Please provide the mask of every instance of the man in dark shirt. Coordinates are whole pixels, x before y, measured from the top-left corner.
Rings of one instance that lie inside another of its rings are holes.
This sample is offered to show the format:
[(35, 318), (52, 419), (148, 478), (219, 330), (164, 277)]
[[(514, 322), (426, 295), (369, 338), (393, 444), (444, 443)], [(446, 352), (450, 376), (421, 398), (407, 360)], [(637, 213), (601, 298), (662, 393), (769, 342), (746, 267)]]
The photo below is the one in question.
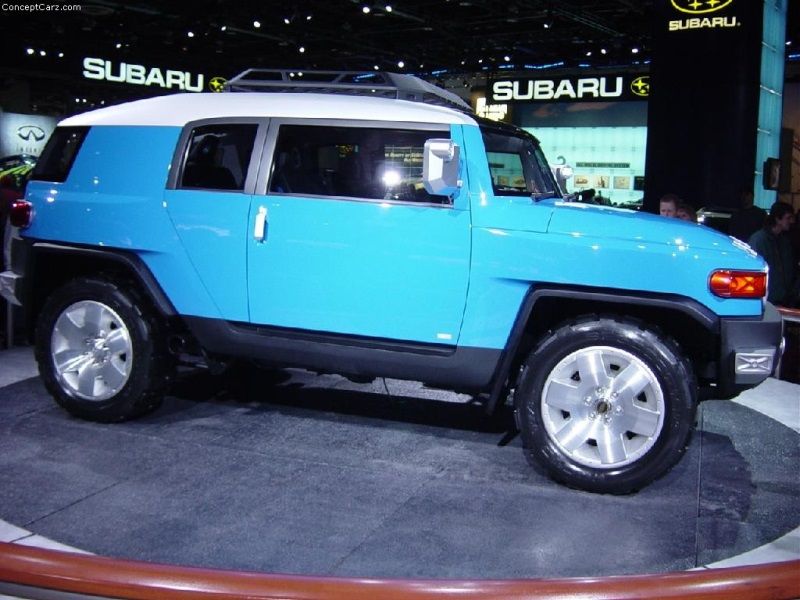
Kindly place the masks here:
[(753, 234), (749, 240), (750, 246), (763, 257), (769, 266), (768, 289), (767, 299), (776, 305), (792, 306), (796, 300), (794, 293), (795, 261), (787, 232), (791, 229), (794, 222), (793, 206), (783, 202), (775, 202), (771, 208), (764, 226)]
[(753, 234), (763, 226), (767, 216), (766, 210), (753, 205), (754, 195), (752, 189), (748, 188), (744, 188), (741, 193), (740, 208), (731, 219), (729, 233), (732, 236), (742, 241), (747, 242)]

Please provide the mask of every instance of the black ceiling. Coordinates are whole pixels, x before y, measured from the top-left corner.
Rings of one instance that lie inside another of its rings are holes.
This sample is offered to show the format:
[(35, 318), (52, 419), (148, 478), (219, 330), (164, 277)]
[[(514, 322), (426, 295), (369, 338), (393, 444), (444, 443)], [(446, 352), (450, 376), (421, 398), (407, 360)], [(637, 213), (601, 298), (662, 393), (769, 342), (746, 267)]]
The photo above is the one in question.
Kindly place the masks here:
[(31, 104), (57, 104), (74, 95), (113, 96), (119, 89), (96, 87), (81, 77), (81, 61), (86, 55), (154, 67), (187, 69), (210, 76), (231, 76), (248, 67), (356, 70), (380, 69), (421, 74), (428, 78), (463, 77), (504, 68), (525, 69), (548, 64), (570, 69), (584, 63), (596, 67), (642, 64), (649, 59), (650, 16), (655, 0), (578, 0), (558, 1), (524, 0), (346, 0), (253, 3), (200, 0), (194, 2), (140, 1), (126, 3), (101, 0), (82, 2), (80, 12), (2, 12), (3, 29), (0, 74), (7, 81), (22, 77), (31, 83)]

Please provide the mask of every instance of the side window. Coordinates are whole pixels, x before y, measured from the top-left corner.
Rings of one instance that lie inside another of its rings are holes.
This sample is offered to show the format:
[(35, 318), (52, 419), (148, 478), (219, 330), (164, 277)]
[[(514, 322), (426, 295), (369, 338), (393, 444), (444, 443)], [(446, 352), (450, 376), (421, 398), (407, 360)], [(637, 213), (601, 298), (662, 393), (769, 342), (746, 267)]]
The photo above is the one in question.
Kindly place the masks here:
[(258, 125), (254, 124), (215, 124), (196, 127), (191, 131), (184, 166), (179, 182), (178, 188), (243, 191)]
[(331, 126), (282, 125), (279, 130), (274, 154), (269, 191), (275, 193), (345, 197), (390, 201), (449, 204), (449, 197), (429, 195), (422, 184), (423, 152), (425, 141), (431, 138), (449, 137), (449, 130), (417, 130)]
[(532, 138), (501, 132), (489, 131), (484, 129), (482, 133), (486, 151), (488, 163), (495, 195), (520, 195), (555, 196), (559, 193), (557, 186), (541, 150)]
[(51, 136), (41, 154), (33, 171), (31, 179), (54, 182), (64, 182), (68, 175), (89, 128), (85, 127), (58, 127)]

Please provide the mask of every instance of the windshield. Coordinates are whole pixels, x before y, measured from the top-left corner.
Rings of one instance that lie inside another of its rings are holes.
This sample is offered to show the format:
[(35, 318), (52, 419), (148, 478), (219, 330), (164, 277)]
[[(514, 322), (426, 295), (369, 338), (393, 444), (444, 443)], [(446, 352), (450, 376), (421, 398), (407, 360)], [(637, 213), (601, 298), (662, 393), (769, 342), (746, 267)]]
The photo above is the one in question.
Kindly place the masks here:
[(560, 192), (542, 151), (533, 138), (521, 133), (485, 128), (481, 128), (495, 195), (515, 195), (530, 196), (536, 199), (560, 196)]

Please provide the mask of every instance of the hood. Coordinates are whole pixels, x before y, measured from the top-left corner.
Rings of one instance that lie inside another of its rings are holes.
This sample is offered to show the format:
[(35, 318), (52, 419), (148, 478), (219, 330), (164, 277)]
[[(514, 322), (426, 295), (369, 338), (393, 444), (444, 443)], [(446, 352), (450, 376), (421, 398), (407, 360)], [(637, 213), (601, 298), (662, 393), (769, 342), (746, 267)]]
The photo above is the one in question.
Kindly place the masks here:
[(755, 258), (756, 254), (745, 244), (708, 227), (694, 223), (631, 210), (571, 202), (554, 202), (554, 209), (548, 228), (548, 233), (557, 233), (590, 238), (594, 237), (630, 240), (645, 243), (687, 247), (699, 249), (746, 253)]

